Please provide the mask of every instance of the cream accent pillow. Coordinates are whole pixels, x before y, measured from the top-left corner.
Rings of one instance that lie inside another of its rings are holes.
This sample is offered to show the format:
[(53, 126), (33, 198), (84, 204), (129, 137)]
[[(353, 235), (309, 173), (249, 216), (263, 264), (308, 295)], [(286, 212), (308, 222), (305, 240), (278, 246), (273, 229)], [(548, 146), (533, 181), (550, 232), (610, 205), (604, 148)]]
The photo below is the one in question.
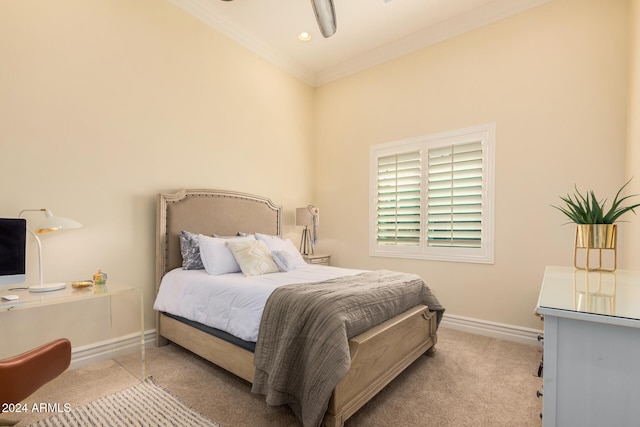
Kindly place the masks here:
[(264, 242), (259, 240), (250, 240), (244, 241), (230, 240), (225, 243), (231, 251), (242, 272), (246, 276), (259, 275), (269, 273), (280, 272), (279, 268), (273, 259), (270, 251)]

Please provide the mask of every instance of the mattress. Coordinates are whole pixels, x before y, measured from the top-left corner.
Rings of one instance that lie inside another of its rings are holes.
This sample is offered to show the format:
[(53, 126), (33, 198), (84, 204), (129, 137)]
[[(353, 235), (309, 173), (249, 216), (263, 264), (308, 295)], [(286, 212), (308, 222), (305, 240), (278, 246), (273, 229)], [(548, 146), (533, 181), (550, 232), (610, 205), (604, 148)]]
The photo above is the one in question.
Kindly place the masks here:
[(317, 282), (363, 273), (359, 270), (317, 265), (306, 265), (293, 271), (266, 274), (255, 276), (243, 276), (240, 272), (220, 275), (210, 275), (204, 270), (186, 270), (179, 268), (169, 271), (163, 278), (154, 305), (154, 309), (226, 332), (244, 341), (257, 342), (260, 323), (265, 304), (274, 289), (285, 285)]
[(200, 323), (167, 313), (163, 312), (165, 316), (187, 325), (213, 336), (253, 353), (255, 352), (256, 343), (254, 342), (245, 341), (224, 331), (204, 325)]

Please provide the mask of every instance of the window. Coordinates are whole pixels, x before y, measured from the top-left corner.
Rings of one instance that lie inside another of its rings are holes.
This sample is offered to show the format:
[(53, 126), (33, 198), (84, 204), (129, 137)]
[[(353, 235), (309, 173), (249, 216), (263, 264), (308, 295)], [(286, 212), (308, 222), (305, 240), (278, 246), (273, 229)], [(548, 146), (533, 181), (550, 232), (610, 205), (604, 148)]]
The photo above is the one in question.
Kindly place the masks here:
[(495, 138), (495, 124), (482, 126), (373, 146), (370, 151), (371, 158), (370, 255), (382, 256), (468, 262), (493, 263), (493, 165)]

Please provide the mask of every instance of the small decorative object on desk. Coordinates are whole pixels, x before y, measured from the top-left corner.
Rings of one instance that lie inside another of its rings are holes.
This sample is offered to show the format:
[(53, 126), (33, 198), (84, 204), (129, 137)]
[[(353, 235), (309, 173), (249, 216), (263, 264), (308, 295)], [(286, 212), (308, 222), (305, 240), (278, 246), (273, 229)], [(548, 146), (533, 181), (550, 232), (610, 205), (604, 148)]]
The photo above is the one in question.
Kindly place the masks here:
[(95, 284), (102, 285), (106, 284), (107, 280), (107, 274), (102, 272), (101, 270), (97, 270), (99, 271), (97, 273), (93, 275), (93, 281)]
[(75, 281), (71, 283), (72, 287), (75, 288), (82, 288), (87, 287), (95, 285), (94, 284), (93, 280), (86, 280), (82, 281)]

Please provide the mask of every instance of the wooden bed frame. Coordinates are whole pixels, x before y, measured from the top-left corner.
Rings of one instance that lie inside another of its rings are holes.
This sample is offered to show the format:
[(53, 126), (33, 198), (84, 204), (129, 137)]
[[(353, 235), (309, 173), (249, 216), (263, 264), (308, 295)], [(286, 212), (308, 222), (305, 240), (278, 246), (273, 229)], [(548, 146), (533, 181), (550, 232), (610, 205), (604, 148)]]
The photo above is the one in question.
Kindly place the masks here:
[[(419, 305), (349, 340), (351, 367), (334, 391), (323, 421), (324, 427), (340, 427), (351, 416), (421, 355), (433, 353), (437, 338), (436, 315), (428, 311), (427, 306)], [(179, 238), (179, 234), (182, 230), (209, 235), (213, 234), (231, 236), (241, 232), (281, 235), (282, 208), (267, 198), (248, 194), (228, 191), (185, 189), (171, 194), (160, 194), (158, 198), (156, 260), (157, 289), (165, 273), (182, 265)], [(253, 353), (158, 312), (157, 333), (157, 346), (165, 345), (170, 340), (251, 383), (254, 377)]]

